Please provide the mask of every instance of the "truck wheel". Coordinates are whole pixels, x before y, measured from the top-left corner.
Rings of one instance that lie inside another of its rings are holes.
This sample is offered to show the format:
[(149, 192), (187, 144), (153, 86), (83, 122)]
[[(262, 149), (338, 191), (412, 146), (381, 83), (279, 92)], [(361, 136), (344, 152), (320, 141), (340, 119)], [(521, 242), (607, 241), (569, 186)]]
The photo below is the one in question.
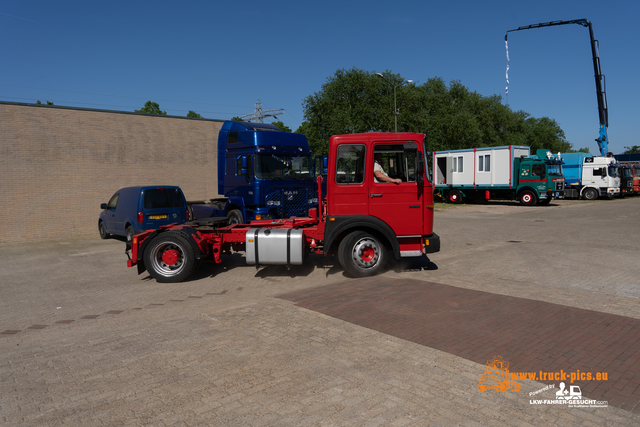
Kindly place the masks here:
[(374, 275), (380, 272), (385, 266), (387, 259), (387, 249), (379, 240), (368, 233), (363, 231), (354, 231), (343, 239), (339, 245), (338, 254), (339, 262), (348, 273), (355, 277), (366, 277)]
[(111, 234), (107, 233), (106, 228), (103, 221), (99, 221), (99, 226), (98, 226), (101, 239), (107, 239), (111, 236), (109, 235)]
[(147, 247), (144, 254), (144, 259), (145, 265), (151, 276), (159, 282), (164, 283), (168, 283), (181, 282), (190, 276), (196, 267), (195, 253), (186, 236), (174, 231), (169, 231), (155, 236)]
[(244, 223), (243, 218), (241, 211), (237, 209), (230, 210), (227, 216), (227, 223), (230, 224), (242, 224)]
[(522, 205), (529, 206), (533, 206), (537, 204), (537, 197), (535, 193), (533, 191), (529, 190), (524, 190), (520, 195), (520, 196), (519, 200)]
[(448, 194), (447, 198), (449, 202), (453, 204), (457, 204), (461, 203), (463, 198), (461, 193), (457, 190), (453, 190), (448, 193)]
[(596, 190), (592, 188), (587, 188), (583, 193), (583, 199), (588, 200), (596, 200), (598, 196), (598, 194)]

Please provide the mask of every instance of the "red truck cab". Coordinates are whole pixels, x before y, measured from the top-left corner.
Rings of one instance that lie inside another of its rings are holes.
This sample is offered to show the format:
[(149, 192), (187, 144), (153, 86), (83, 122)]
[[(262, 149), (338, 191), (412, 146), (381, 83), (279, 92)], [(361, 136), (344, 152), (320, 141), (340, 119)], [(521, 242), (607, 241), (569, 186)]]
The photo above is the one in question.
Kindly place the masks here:
[[(396, 258), (415, 256), (439, 251), (439, 237), (433, 233), (434, 204), (433, 199), (433, 185), (430, 181), (425, 159), (424, 135), (416, 133), (373, 133), (331, 136), (330, 145), (327, 190), (327, 214), (324, 235), (324, 252), (337, 251), (339, 260), (345, 269), (355, 276), (370, 275), (363, 270), (369, 269), (371, 274), (375, 274), (371, 257), (379, 254), (371, 248), (367, 249), (367, 244), (381, 245), (392, 252)], [(400, 183), (378, 181), (374, 176), (374, 157), (378, 157), (382, 167), (390, 178), (399, 179)], [(346, 236), (360, 230), (364, 243), (359, 246)], [(384, 250), (378, 255), (385, 258)], [(336, 240), (341, 243), (336, 247)]]

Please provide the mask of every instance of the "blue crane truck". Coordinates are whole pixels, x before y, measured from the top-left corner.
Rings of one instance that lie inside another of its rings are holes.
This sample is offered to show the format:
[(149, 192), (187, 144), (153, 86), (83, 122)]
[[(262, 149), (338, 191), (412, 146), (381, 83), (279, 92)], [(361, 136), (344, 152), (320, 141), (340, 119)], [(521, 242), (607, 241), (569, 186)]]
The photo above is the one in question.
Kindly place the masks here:
[(306, 216), (309, 209), (318, 205), (317, 187), (313, 173), (312, 154), (305, 136), (301, 134), (284, 132), (274, 125), (269, 124), (234, 121), (225, 121), (218, 135), (218, 193), (225, 196), (207, 201), (189, 201), (192, 217), (196, 220), (225, 217), (228, 223), (246, 224), (250, 221), (280, 218), (288, 218), (292, 216)]

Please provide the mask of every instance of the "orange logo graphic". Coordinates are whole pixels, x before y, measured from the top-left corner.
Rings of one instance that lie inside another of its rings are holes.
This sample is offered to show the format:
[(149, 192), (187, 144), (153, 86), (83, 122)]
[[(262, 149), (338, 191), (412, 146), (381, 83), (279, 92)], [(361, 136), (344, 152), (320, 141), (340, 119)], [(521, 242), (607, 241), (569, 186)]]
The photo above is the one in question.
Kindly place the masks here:
[(484, 372), (481, 376), (477, 386), (480, 391), (484, 391), (489, 389), (493, 389), (499, 392), (504, 392), (509, 389), (517, 393), (520, 389), (520, 384), (511, 380), (511, 376), (509, 372), (509, 363), (500, 356), (494, 356), (494, 358), (486, 362)]

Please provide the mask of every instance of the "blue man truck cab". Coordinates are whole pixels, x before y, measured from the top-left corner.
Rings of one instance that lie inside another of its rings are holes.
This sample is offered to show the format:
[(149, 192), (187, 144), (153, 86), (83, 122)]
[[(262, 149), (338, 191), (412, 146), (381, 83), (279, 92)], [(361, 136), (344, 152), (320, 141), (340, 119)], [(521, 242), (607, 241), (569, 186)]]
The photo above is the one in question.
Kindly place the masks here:
[(310, 208), (318, 205), (317, 187), (313, 172), (312, 154), (305, 136), (301, 134), (282, 132), (276, 125), (235, 121), (226, 121), (219, 132), (218, 143), (218, 193), (225, 197), (212, 199), (208, 202), (191, 202), (193, 217), (197, 219), (226, 217), (229, 223), (247, 223), (252, 220), (259, 220), (297, 216), (306, 216)]

